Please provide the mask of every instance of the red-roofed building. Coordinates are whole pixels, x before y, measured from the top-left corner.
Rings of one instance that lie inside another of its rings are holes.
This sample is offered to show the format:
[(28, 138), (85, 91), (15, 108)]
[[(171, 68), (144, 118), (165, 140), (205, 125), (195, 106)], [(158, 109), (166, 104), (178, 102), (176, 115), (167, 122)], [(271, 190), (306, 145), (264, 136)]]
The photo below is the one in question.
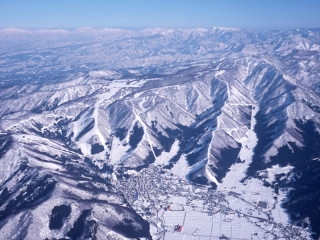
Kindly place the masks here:
[(177, 224), (174, 228), (174, 232), (182, 232), (182, 226), (178, 224), (178, 226)]

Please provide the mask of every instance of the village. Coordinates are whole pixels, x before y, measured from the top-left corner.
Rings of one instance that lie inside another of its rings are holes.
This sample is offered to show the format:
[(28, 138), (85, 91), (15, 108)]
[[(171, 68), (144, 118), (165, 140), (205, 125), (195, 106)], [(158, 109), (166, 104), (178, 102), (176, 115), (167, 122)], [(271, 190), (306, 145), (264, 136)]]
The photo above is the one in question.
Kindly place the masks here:
[[(281, 212), (276, 212), (273, 208), (272, 204), (265, 201), (256, 201), (250, 202), (245, 199), (242, 194), (235, 191), (220, 191), (214, 190), (209, 186), (194, 184), (173, 174), (168, 171), (156, 166), (149, 166), (149, 167), (115, 182), (118, 189), (122, 192), (133, 209), (150, 223), (150, 230), (154, 239), (241, 239), (308, 239), (309, 235), (308, 230), (290, 225), (285, 225), (277, 220), (281, 218)], [(259, 193), (253, 192), (249, 194), (259, 199)]]

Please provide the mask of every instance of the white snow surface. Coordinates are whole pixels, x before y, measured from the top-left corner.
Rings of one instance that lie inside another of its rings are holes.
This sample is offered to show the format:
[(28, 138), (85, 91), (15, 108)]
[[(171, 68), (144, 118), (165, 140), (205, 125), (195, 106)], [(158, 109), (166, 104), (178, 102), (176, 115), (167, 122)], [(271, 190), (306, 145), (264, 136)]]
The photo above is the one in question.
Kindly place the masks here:
[(156, 165), (168, 165), (169, 161), (178, 153), (179, 149), (179, 142), (180, 141), (176, 140), (171, 147), (170, 151), (168, 152), (163, 151), (160, 156), (157, 157), (154, 163)]

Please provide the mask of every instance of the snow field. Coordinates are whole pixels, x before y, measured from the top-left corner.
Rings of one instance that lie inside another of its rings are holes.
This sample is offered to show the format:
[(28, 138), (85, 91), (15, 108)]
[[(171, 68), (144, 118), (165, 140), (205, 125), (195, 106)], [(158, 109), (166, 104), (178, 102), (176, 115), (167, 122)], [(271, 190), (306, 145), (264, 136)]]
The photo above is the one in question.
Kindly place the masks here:
[(182, 225), (184, 221), (186, 211), (165, 211), (163, 215), (163, 216), (165, 220), (165, 225), (168, 226), (174, 226), (179, 224)]
[[(219, 237), (224, 236), (233, 239), (249, 239), (256, 234), (260, 239), (267, 236), (264, 229), (260, 228), (253, 223), (248, 221), (248, 219), (238, 217), (236, 214), (226, 217), (226, 215), (219, 213), (215, 215), (211, 216), (204, 212), (194, 211), (166, 211), (163, 215), (165, 221), (165, 225), (167, 230), (165, 234), (165, 240), (170, 239), (219, 239)], [(173, 232), (173, 227), (179, 224), (182, 225), (182, 232)]]
[(182, 154), (180, 158), (176, 163), (172, 169), (171, 170), (172, 173), (184, 179), (185, 179), (189, 172), (190, 172), (191, 168), (188, 164), (185, 154)]
[(177, 139), (173, 144), (170, 150), (170, 152), (162, 152), (160, 156), (156, 158), (155, 162), (153, 163), (156, 165), (168, 165), (169, 161), (178, 153), (179, 149), (179, 142)]

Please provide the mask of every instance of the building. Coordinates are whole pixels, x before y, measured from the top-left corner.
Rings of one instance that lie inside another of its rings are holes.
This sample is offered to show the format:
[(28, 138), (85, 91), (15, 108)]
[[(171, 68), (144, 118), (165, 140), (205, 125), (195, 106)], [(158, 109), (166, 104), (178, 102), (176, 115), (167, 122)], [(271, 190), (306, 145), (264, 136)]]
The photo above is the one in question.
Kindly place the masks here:
[(174, 227), (174, 232), (182, 232), (182, 226), (179, 224)]
[(267, 207), (267, 202), (261, 201), (258, 202), (258, 207), (260, 207), (266, 209)]

